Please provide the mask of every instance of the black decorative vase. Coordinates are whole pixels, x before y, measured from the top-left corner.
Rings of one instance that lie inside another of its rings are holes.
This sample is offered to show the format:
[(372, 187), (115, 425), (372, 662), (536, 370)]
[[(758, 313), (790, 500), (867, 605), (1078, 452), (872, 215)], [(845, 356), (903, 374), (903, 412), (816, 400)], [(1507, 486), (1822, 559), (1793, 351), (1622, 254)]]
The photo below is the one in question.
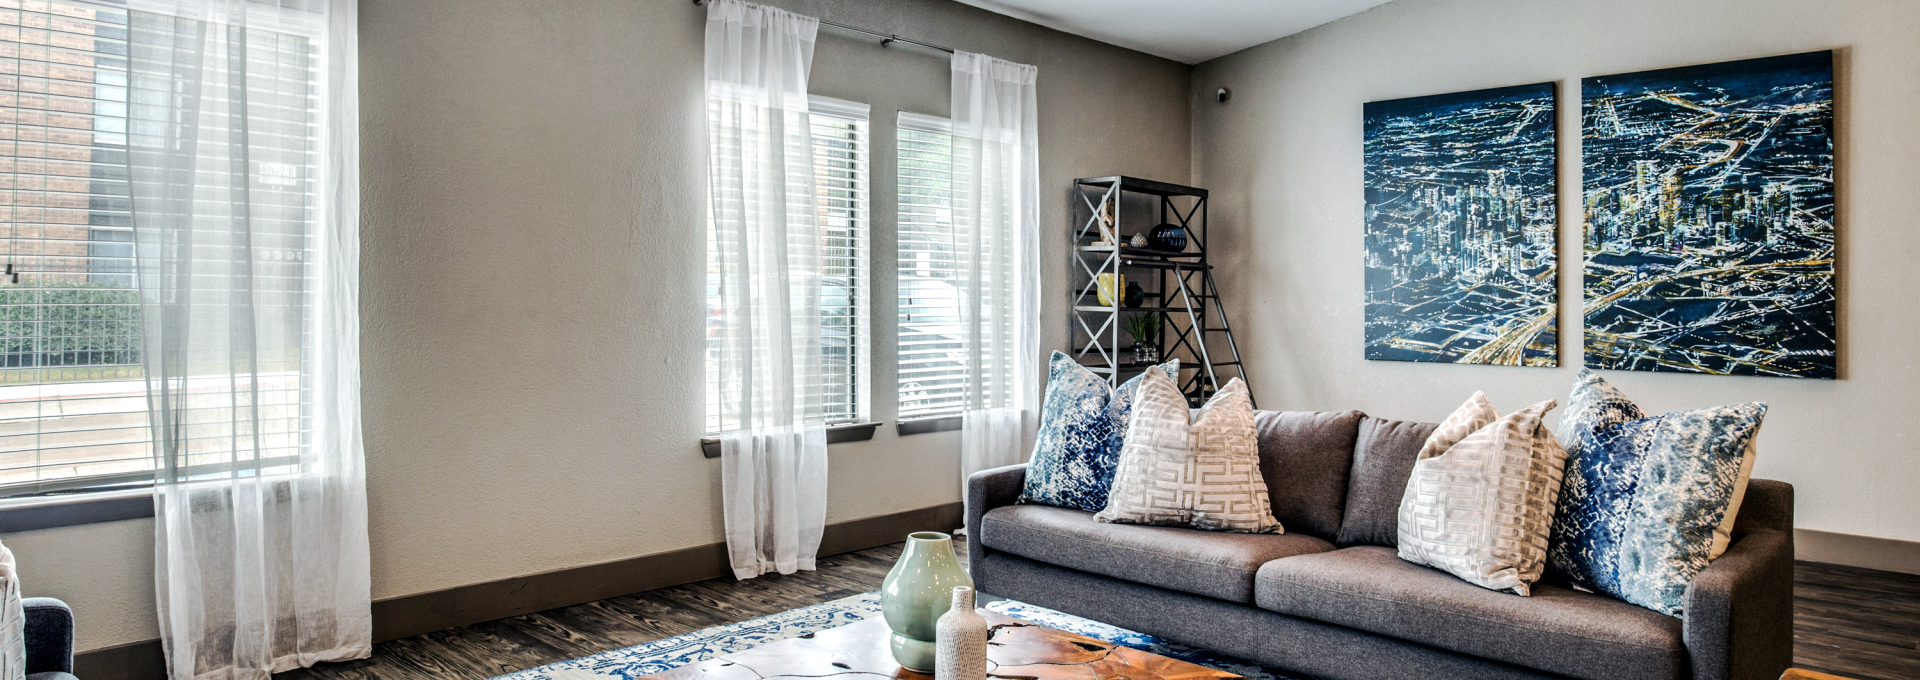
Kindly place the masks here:
[(1148, 234), (1149, 247), (1157, 250), (1177, 252), (1184, 251), (1187, 245), (1187, 237), (1184, 229), (1178, 225), (1167, 223), (1153, 228)]
[(1126, 285), (1123, 301), (1124, 306), (1131, 308), (1136, 308), (1141, 306), (1144, 301), (1145, 294), (1143, 289), (1137, 282), (1130, 282)]

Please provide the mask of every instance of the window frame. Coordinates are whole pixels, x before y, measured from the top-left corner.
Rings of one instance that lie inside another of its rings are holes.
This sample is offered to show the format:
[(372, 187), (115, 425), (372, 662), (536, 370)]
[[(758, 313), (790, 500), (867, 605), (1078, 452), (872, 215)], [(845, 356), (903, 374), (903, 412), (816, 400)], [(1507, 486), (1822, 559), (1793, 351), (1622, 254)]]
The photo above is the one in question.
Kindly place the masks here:
[[(900, 303), (901, 283), (907, 278), (901, 274), (904, 252), (901, 248), (903, 242), (899, 237), (903, 201), (899, 200), (902, 189), (900, 155), (903, 149), (901, 131), (952, 136), (952, 121), (948, 118), (902, 110), (897, 112), (895, 131), (895, 213), (896, 228), (895, 261), (896, 305)], [(934, 412), (918, 412), (909, 416), (904, 409), (904, 399), (898, 399), (895, 404), (900, 421), (897, 425), (897, 434), (901, 436), (959, 430), (964, 404)], [(897, 306), (893, 324), (895, 335), (895, 377), (896, 391), (904, 397), (905, 391), (900, 377), (902, 339), (903, 319)]]
[(133, 488), (83, 492), (65, 495), (19, 496), (0, 499), (0, 534), (43, 529), (154, 517), (153, 486)]
[[(34, 482), (37, 489), (0, 497), (0, 533), (4, 533), (154, 517), (155, 483), (160, 470), (157, 460), (155, 469), (141, 472), (121, 472)], [(324, 19), (312, 13), (291, 8), (261, 6), (250, 8), (246, 30), (302, 38), (315, 47), (307, 69), (314, 87), (321, 87), (328, 71)], [(133, 121), (131, 93), (136, 87), (131, 62), (124, 65), (125, 76), (120, 83), (92, 83), (93, 87), (118, 88), (121, 92), (119, 115), (88, 114), (97, 119), (119, 119), (119, 130), (88, 129), (92, 135), (119, 135), (122, 153), (132, 152)], [(269, 467), (293, 467), (290, 471), (265, 473), (283, 481), (306, 473), (299, 453), (289, 456), (213, 463), (184, 468), (190, 472), (251, 471), (257, 475)], [(64, 4), (124, 13), (129, 34), (117, 39), (130, 43), (134, 12), (176, 17), (175, 8), (164, 0), (64, 0)], [(57, 12), (54, 6), (62, 0), (50, 0), (45, 12), (23, 8), (12, 10), (23, 15), (31, 12), (78, 21), (83, 20)], [(253, 180), (284, 174), (266, 172), (264, 165), (286, 165), (257, 161), (250, 174)], [(323, 145), (327, 133), (324, 124), (312, 123), (310, 143)], [(89, 238), (88, 259), (98, 258), (91, 248), (99, 243), (126, 244), (131, 252), (134, 240), (118, 241)], [(325, 222), (323, 202), (318, 201), (307, 219), (312, 225)], [(319, 249), (310, 236), (301, 261), (317, 261)], [(310, 408), (304, 387), (297, 403), (303, 413), (295, 417), (304, 429), (305, 409)], [(151, 385), (145, 376), (135, 379), (145, 385), (147, 398), (151, 396)], [(136, 276), (130, 271), (86, 272)], [(292, 186), (302, 182), (295, 173)], [(93, 482), (84, 486), (71, 483), (81, 481)], [(131, 263), (135, 256), (130, 252), (125, 258)], [(17, 148), (11, 158), (22, 158)], [(125, 232), (133, 229), (130, 217)], [(81, 225), (99, 231), (98, 225)], [(317, 189), (317, 180), (306, 181)], [(143, 442), (152, 447), (150, 435)], [(33, 383), (39, 385), (55, 385), (64, 383)], [(122, 162), (131, 167), (130, 157)], [(16, 186), (7, 191), (24, 191)], [(306, 367), (299, 369), (304, 379)], [(91, 101), (117, 101), (97, 98)]]
[[(33, 318), (8, 319), (7, 340), (36, 344), (49, 338), (47, 325), (100, 322), (106, 319), (60, 319), (68, 313), (55, 308), (132, 307), (132, 335), (114, 334), (132, 346), (108, 350), (127, 355), (108, 363), (42, 361), (40, 355), (58, 350), (34, 349), (32, 362), (10, 368), (7, 386), (32, 392), (8, 400), (13, 405), (32, 405), (32, 414), (8, 418), (9, 423), (32, 423), (30, 431), (8, 435), (8, 439), (31, 438), (31, 445), (7, 451), (9, 455), (30, 455), (32, 462), (14, 469), (32, 471), (32, 479), (0, 483), (0, 499), (14, 504), (120, 490), (131, 484), (151, 485), (153, 476), (152, 448), (137, 287), (132, 285), (131, 186), (129, 125), (133, 71), (128, 55), (133, 11), (120, 4), (83, 0), (52, 0), (38, 7), (14, 7), (18, 68), (15, 100), (3, 107), (13, 114), (14, 138), (7, 145), (9, 207), (0, 222), (6, 229), (0, 248), (4, 247), (12, 291), (43, 291), (33, 301), (7, 302), (8, 318), (21, 309)], [(131, 463), (146, 458), (145, 470), (110, 469), (83, 476), (46, 477), (48, 469)], [(50, 420), (65, 415), (71, 418), (139, 418), (139, 425), (91, 423), (45, 431)], [(121, 302), (61, 301), (53, 299), (93, 289), (125, 298)], [(88, 456), (56, 463), (44, 459), (65, 450)], [(91, 342), (107, 338), (94, 327), (72, 341)], [(119, 404), (63, 414), (72, 404)], [(54, 236), (55, 229), (84, 230), (85, 237)], [(64, 171), (56, 165), (85, 166), (87, 175)], [(85, 214), (84, 222), (61, 218), (57, 213)], [(84, 252), (57, 252), (49, 247), (84, 248)]]
[(870, 104), (809, 94), (809, 116), (854, 121), (858, 126), (861, 144), (853, 160), (856, 189), (852, 202), (858, 242), (851, 257), (856, 283), (852, 290), (850, 350), (853, 354), (850, 369), (849, 398), (853, 403), (845, 419), (828, 419), (829, 428), (872, 423), (873, 416), (872, 381), (872, 293), (874, 268), (872, 264), (873, 223), (871, 207), (872, 182), (871, 173), (873, 145)]
[[(812, 117), (825, 117), (857, 122), (860, 126), (861, 144), (854, 163), (857, 186), (853, 202), (859, 236), (852, 262), (857, 271), (852, 293), (854, 326), (850, 335), (853, 357), (848, 398), (853, 402), (849, 418), (827, 421), (828, 444), (871, 440), (880, 423), (873, 420), (872, 362), (874, 315), (871, 301), (874, 269), (872, 258), (873, 224), (871, 205), (872, 184), (871, 173), (873, 149), (871, 106), (865, 103), (809, 93), (808, 113), (812, 127)], [(701, 448), (705, 458), (720, 457), (718, 433), (711, 425), (712, 412), (703, 413)], [(714, 379), (703, 370), (704, 390), (711, 394)], [(712, 230), (711, 212), (706, 217), (706, 229)], [(703, 397), (703, 409), (713, 405)], [(810, 140), (818, 140), (810, 130)]]

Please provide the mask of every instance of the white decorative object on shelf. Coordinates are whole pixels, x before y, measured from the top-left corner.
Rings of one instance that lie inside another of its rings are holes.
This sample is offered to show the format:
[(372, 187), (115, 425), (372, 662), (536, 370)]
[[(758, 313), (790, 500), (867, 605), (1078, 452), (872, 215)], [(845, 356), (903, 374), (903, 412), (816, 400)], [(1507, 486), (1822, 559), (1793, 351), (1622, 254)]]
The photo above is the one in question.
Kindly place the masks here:
[(1143, 233), (1141, 234), (1135, 234), (1131, 239), (1129, 243), (1133, 248), (1144, 248), (1148, 247), (1148, 240), (1146, 235)]
[(987, 680), (987, 645), (989, 629), (985, 620), (975, 609), (975, 592), (973, 588), (961, 586), (953, 588), (951, 608), (936, 623), (936, 680)]

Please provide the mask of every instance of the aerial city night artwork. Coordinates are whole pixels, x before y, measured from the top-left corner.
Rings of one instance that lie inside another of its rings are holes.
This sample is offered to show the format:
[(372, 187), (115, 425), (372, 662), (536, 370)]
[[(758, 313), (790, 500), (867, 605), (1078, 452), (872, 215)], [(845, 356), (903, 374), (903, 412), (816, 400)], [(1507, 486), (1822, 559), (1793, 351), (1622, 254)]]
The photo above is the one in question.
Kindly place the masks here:
[(1364, 106), (1365, 216), (1365, 358), (1375, 360), (1538, 366), (1558, 365), (1554, 85), (1540, 84), (1368, 103)]
[(1584, 285), (1585, 364), (1592, 368), (1820, 378), (1835, 378), (1833, 107), (1831, 52), (1821, 52), (1583, 79)]

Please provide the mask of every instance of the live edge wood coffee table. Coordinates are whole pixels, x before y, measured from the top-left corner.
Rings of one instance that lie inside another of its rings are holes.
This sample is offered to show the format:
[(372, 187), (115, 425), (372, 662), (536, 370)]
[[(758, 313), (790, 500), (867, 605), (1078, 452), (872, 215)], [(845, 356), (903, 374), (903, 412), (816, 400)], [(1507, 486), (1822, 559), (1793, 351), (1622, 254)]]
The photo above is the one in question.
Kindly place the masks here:
[[(1087, 680), (1092, 679), (1163, 680), (1200, 680), (1236, 678), (1240, 676), (1022, 621), (983, 609), (981, 614), (993, 628), (988, 651), (990, 680)], [(888, 644), (889, 629), (882, 618), (877, 617), (807, 636), (771, 643), (649, 676), (653, 680), (781, 680), (831, 678), (850, 680), (880, 676), (919, 680), (933, 677), (901, 668), (892, 658)]]

